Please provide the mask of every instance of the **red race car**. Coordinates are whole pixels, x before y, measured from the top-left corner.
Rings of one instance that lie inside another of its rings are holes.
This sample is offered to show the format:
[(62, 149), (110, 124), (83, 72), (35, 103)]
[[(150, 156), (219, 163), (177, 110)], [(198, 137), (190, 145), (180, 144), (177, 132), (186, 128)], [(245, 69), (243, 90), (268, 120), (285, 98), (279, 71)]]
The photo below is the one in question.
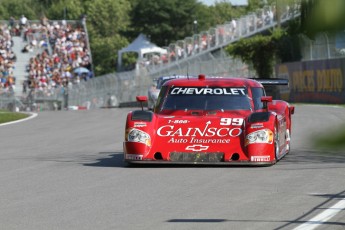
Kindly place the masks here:
[[(291, 123), (291, 116), (294, 112), (294, 107), (281, 100), (272, 100), (272, 96), (266, 96), (264, 85), (274, 85), (289, 84), (286, 79), (256, 79), (207, 77), (200, 74), (197, 78), (174, 79), (166, 82), (162, 87), (153, 111), (149, 111), (142, 109), (129, 112), (127, 116), (125, 131), (125, 140), (123, 144), (125, 163), (153, 163), (194, 164), (273, 165), (290, 151)], [(147, 102), (147, 96), (138, 96), (137, 100), (141, 102)]]

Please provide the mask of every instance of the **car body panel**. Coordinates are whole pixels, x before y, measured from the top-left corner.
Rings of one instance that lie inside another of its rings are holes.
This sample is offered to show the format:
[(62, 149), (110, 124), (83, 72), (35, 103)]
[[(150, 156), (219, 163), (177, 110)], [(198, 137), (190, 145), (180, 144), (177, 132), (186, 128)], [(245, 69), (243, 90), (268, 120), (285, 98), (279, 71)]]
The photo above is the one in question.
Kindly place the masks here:
[(203, 74), (196, 78), (174, 79), (164, 83), (153, 111), (132, 111), (127, 115), (125, 135), (125, 140), (123, 144), (124, 154), (124, 160), (129, 163), (175, 164), (258, 165), (270, 165), (274, 164), (288, 153), (290, 148), (291, 124), (291, 115), (295, 110), (286, 101), (276, 100), (265, 96), (263, 85), (256, 80), (237, 78), (206, 78)]

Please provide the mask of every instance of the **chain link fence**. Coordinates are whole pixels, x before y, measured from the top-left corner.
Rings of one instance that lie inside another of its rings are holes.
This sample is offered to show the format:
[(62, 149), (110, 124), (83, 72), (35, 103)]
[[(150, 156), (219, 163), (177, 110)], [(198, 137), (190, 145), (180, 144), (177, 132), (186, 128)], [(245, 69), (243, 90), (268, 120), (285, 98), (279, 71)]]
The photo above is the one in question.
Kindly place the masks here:
[(345, 31), (340, 31), (337, 33), (321, 33), (317, 35), (313, 40), (304, 35), (300, 35), (300, 42), (301, 50), (303, 61), (316, 60), (326, 59), (345, 58)]
[(131, 106), (135, 101), (135, 97), (139, 95), (147, 95), (149, 87), (153, 84), (153, 79), (163, 75), (170, 75), (174, 74), (179, 75), (195, 75), (202, 73), (209, 75), (224, 76), (233, 76), (250, 77), (250, 72), (247, 66), (241, 62), (228, 58), (225, 58), (219, 59), (205, 61), (197, 60), (192, 61), (183, 65), (176, 65), (165, 71), (163, 70), (153, 74), (149, 72), (144, 68), (139, 69), (138, 73), (135, 71), (118, 74), (109, 74), (77, 85), (73, 85), (68, 90), (68, 106), (72, 109), (88, 109), (104, 107)]

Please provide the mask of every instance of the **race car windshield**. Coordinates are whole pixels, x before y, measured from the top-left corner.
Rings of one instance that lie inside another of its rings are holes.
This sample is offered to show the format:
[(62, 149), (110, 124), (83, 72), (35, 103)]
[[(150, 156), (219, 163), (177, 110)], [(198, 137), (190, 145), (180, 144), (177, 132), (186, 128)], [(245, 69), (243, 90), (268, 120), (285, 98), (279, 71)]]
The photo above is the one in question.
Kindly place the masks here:
[(250, 110), (251, 108), (250, 102), (247, 96), (247, 88), (238, 88), (216, 87), (171, 87), (169, 91), (168, 95), (163, 105), (162, 109), (181, 110)]

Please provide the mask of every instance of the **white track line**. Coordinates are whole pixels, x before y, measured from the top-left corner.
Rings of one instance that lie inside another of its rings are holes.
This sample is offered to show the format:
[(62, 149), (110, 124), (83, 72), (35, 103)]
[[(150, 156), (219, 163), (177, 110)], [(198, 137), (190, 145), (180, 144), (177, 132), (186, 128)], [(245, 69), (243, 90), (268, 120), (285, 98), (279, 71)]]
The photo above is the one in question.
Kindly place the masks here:
[(0, 126), (3, 126), (17, 123), (29, 120), (34, 118), (39, 115), (36, 113), (27, 113), (31, 115), (30, 116), (26, 118), (10, 122), (0, 124)]
[(341, 200), (331, 207), (327, 209), (308, 221), (307, 221), (303, 224), (293, 229), (296, 230), (310, 230), (314, 229), (323, 224), (330, 219), (336, 215), (341, 211), (344, 211), (345, 209), (345, 199), (343, 199)]

